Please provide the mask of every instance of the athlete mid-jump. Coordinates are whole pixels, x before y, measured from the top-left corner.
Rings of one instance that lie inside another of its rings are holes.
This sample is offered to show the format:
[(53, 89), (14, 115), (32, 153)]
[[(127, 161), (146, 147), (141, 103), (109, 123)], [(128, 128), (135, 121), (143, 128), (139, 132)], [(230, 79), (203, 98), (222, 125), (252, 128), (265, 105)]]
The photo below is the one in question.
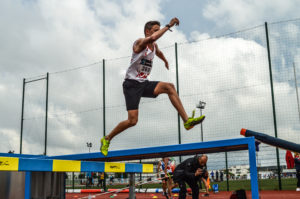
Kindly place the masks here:
[(165, 68), (169, 69), (169, 65), (164, 55), (156, 43), (157, 40), (166, 33), (169, 29), (175, 25), (179, 26), (179, 21), (177, 18), (173, 18), (166, 26), (160, 29), (160, 22), (156, 21), (150, 21), (145, 24), (144, 30), (145, 38), (141, 38), (135, 41), (132, 49), (133, 51), (130, 65), (126, 73), (125, 79), (123, 83), (123, 91), (125, 98), (128, 115), (128, 119), (121, 122), (106, 136), (101, 139), (101, 152), (106, 156), (108, 152), (110, 141), (117, 135), (128, 128), (136, 125), (138, 120), (138, 108), (141, 97), (146, 97), (155, 98), (161, 94), (167, 94), (172, 104), (176, 108), (184, 123), (184, 127), (188, 130), (194, 127), (194, 125), (201, 123), (204, 120), (205, 116), (194, 118), (194, 114), (189, 118), (184, 108), (173, 84), (172, 83), (155, 81), (148, 81), (147, 77), (149, 76), (152, 68), (153, 59), (156, 54), (165, 64)]

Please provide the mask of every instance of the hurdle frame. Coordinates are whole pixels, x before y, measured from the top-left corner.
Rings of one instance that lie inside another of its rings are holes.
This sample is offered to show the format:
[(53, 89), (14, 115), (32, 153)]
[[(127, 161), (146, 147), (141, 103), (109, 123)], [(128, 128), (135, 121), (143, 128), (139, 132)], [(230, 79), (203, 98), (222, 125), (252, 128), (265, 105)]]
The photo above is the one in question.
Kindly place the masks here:
[[(256, 160), (255, 141), (255, 137), (248, 137), (244, 138), (239, 138), (213, 141), (192, 143), (175, 145), (160, 146), (144, 148), (134, 149), (127, 149), (123, 150), (109, 151), (108, 156), (103, 156), (100, 152), (68, 155), (54, 156), (37, 156), (35, 160), (44, 160), (49, 161), (54, 159), (57, 160), (87, 160), (91, 163), (97, 164), (99, 160), (100, 161), (110, 162), (114, 161), (137, 160), (141, 159), (160, 158), (166, 156), (193, 155), (203, 153), (207, 153), (226, 152), (233, 151), (248, 150), (250, 171), (251, 189), (252, 199), (259, 199), (258, 179), (257, 174)], [(30, 174), (31, 170), (22, 170), (29, 173), (26, 173), (26, 178), (25, 193), (30, 194)], [(13, 157), (24, 157), (23, 155), (15, 154), (1, 154), (0, 152), (0, 156)], [(96, 171), (94, 166), (90, 165), (85, 171)], [(30, 198), (25, 196), (25, 199)], [(137, 173), (132, 171), (131, 173)], [(90, 162), (95, 161), (97, 162)], [(0, 169), (1, 172), (1, 166)]]
[(53, 156), (49, 158), (62, 159), (78, 160), (79, 159), (93, 161), (118, 161), (144, 159), (155, 158), (159, 158), (167, 156), (191, 155), (203, 153), (209, 153), (224, 152), (244, 150), (248, 150), (249, 159), (251, 187), (252, 199), (259, 199), (258, 179), (257, 172), (256, 160), (255, 139), (254, 137), (246, 137), (242, 138), (237, 138), (222, 140), (192, 143), (152, 147), (135, 149), (130, 149), (110, 151), (107, 156), (103, 156), (100, 152), (92, 153), (88, 153), (71, 155)]

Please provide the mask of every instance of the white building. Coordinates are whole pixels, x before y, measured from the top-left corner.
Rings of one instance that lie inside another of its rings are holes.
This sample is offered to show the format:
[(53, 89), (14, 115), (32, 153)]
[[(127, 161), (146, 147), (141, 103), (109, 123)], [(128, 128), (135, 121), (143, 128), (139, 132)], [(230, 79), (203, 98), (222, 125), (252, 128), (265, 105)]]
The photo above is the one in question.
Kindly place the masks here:
[(233, 166), (229, 168), (228, 169), (229, 173), (233, 174), (232, 178), (235, 179), (250, 179), (250, 176), (249, 165), (239, 165), (237, 166)]

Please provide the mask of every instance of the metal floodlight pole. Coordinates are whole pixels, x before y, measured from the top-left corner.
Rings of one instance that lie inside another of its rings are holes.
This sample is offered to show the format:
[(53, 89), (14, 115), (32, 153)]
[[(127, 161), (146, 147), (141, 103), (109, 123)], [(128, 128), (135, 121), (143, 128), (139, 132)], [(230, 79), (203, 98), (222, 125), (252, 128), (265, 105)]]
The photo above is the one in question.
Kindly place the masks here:
[[(206, 104), (207, 103), (203, 101), (199, 101), (199, 104), (195, 105), (197, 106), (195, 107), (200, 109), (200, 116), (202, 116), (202, 109), (204, 109)], [(202, 123), (200, 124), (201, 130), (201, 140), (203, 143), (203, 127)]]
[(90, 150), (92, 146), (92, 143), (90, 142), (88, 142), (86, 143), (88, 148), (89, 148), (89, 152), (90, 154)]

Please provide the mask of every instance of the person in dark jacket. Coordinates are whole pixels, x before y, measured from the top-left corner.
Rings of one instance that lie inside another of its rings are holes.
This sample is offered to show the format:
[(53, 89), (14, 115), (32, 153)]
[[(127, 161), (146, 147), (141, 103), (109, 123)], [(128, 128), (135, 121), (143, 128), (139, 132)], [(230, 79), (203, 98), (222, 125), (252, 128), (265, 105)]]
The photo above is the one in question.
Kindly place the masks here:
[(297, 182), (297, 186), (296, 191), (300, 191), (300, 155), (299, 153), (295, 153), (294, 156), (294, 160), (296, 172), (296, 176), (298, 180)]
[(189, 185), (192, 190), (192, 198), (194, 199), (198, 199), (199, 197), (199, 191), (198, 182), (201, 177), (207, 172), (206, 164), (208, 159), (207, 155), (202, 155), (198, 156), (196, 155), (195, 157), (186, 159), (186, 160), (179, 164), (175, 169), (173, 174), (173, 178), (174, 182), (178, 184), (180, 189), (179, 195), (179, 199), (185, 199), (187, 191), (185, 182)]
[(224, 175), (223, 171), (220, 171), (220, 177), (221, 183), (223, 180)]

